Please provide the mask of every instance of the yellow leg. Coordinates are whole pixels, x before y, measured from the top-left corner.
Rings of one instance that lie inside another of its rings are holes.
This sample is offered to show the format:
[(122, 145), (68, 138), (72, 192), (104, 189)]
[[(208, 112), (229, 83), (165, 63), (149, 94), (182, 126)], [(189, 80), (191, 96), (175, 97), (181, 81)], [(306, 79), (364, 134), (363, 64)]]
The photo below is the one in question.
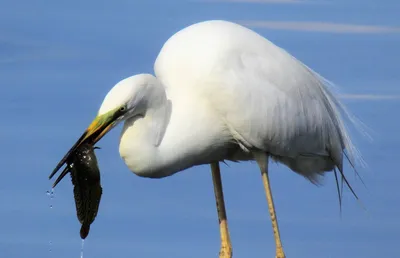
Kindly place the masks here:
[(277, 218), (274, 205), (268, 174), (268, 156), (264, 153), (255, 153), (255, 158), (260, 168), (263, 182), (266, 193), (266, 194), (270, 216), (271, 218), (273, 231), (276, 244), (276, 258), (285, 258), (285, 256), (282, 245), (280, 235)]
[(224, 200), (220, 170), (218, 161), (214, 163), (211, 163), (212, 176), (215, 196), (218, 215), (220, 229), (221, 241), (221, 247), (219, 255), (220, 258), (232, 258), (232, 247), (229, 234), (227, 219)]

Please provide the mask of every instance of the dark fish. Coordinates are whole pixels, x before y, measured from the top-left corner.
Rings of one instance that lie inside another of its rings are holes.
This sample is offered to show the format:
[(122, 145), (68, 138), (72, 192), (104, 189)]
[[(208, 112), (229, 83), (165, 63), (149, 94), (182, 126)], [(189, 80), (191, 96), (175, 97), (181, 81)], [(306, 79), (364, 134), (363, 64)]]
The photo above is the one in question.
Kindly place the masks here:
[(96, 156), (95, 157), (94, 147), (89, 144), (82, 144), (74, 152), (67, 161), (67, 166), (56, 180), (52, 187), (55, 187), (69, 171), (70, 173), (74, 187), (73, 191), (78, 219), (82, 225), (80, 232), (81, 239), (85, 239), (89, 233), (90, 227), (97, 215), (102, 193), (102, 188), (100, 182), (100, 173)]

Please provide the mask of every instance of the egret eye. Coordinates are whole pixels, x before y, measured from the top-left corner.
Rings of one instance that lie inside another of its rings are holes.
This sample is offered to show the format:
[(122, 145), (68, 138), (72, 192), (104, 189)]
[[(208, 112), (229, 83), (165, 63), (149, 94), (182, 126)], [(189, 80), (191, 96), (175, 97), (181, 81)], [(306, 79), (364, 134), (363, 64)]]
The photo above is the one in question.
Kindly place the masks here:
[(126, 106), (121, 106), (119, 109), (120, 112), (125, 112), (126, 110)]

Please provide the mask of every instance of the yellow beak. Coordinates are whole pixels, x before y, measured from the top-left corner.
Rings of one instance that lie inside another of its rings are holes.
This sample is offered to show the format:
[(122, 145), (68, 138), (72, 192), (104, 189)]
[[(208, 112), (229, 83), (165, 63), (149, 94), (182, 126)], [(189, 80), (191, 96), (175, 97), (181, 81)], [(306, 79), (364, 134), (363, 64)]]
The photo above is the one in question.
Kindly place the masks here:
[(64, 156), (50, 175), (48, 179), (51, 179), (63, 165), (67, 162), (70, 157), (81, 144), (86, 143), (93, 145), (97, 143), (104, 135), (112, 129), (115, 124), (117, 117), (115, 117), (115, 113), (111, 112), (100, 116), (97, 116), (92, 122), (82, 135), (66, 154)]

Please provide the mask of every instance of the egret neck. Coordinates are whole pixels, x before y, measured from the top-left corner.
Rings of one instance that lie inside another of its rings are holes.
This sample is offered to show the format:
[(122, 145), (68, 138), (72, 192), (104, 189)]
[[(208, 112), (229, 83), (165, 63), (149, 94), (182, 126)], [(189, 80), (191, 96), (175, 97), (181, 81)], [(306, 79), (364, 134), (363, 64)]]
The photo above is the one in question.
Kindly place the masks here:
[(171, 101), (167, 99), (165, 89), (161, 82), (154, 78), (157, 82), (152, 85), (151, 94), (146, 94), (146, 107), (143, 115), (135, 116), (129, 118), (125, 121), (121, 135), (120, 140), (119, 152), (129, 169), (139, 176), (152, 177), (162, 177), (155, 172), (165, 165), (159, 154), (159, 147), (162, 142), (169, 123), (172, 109)]

